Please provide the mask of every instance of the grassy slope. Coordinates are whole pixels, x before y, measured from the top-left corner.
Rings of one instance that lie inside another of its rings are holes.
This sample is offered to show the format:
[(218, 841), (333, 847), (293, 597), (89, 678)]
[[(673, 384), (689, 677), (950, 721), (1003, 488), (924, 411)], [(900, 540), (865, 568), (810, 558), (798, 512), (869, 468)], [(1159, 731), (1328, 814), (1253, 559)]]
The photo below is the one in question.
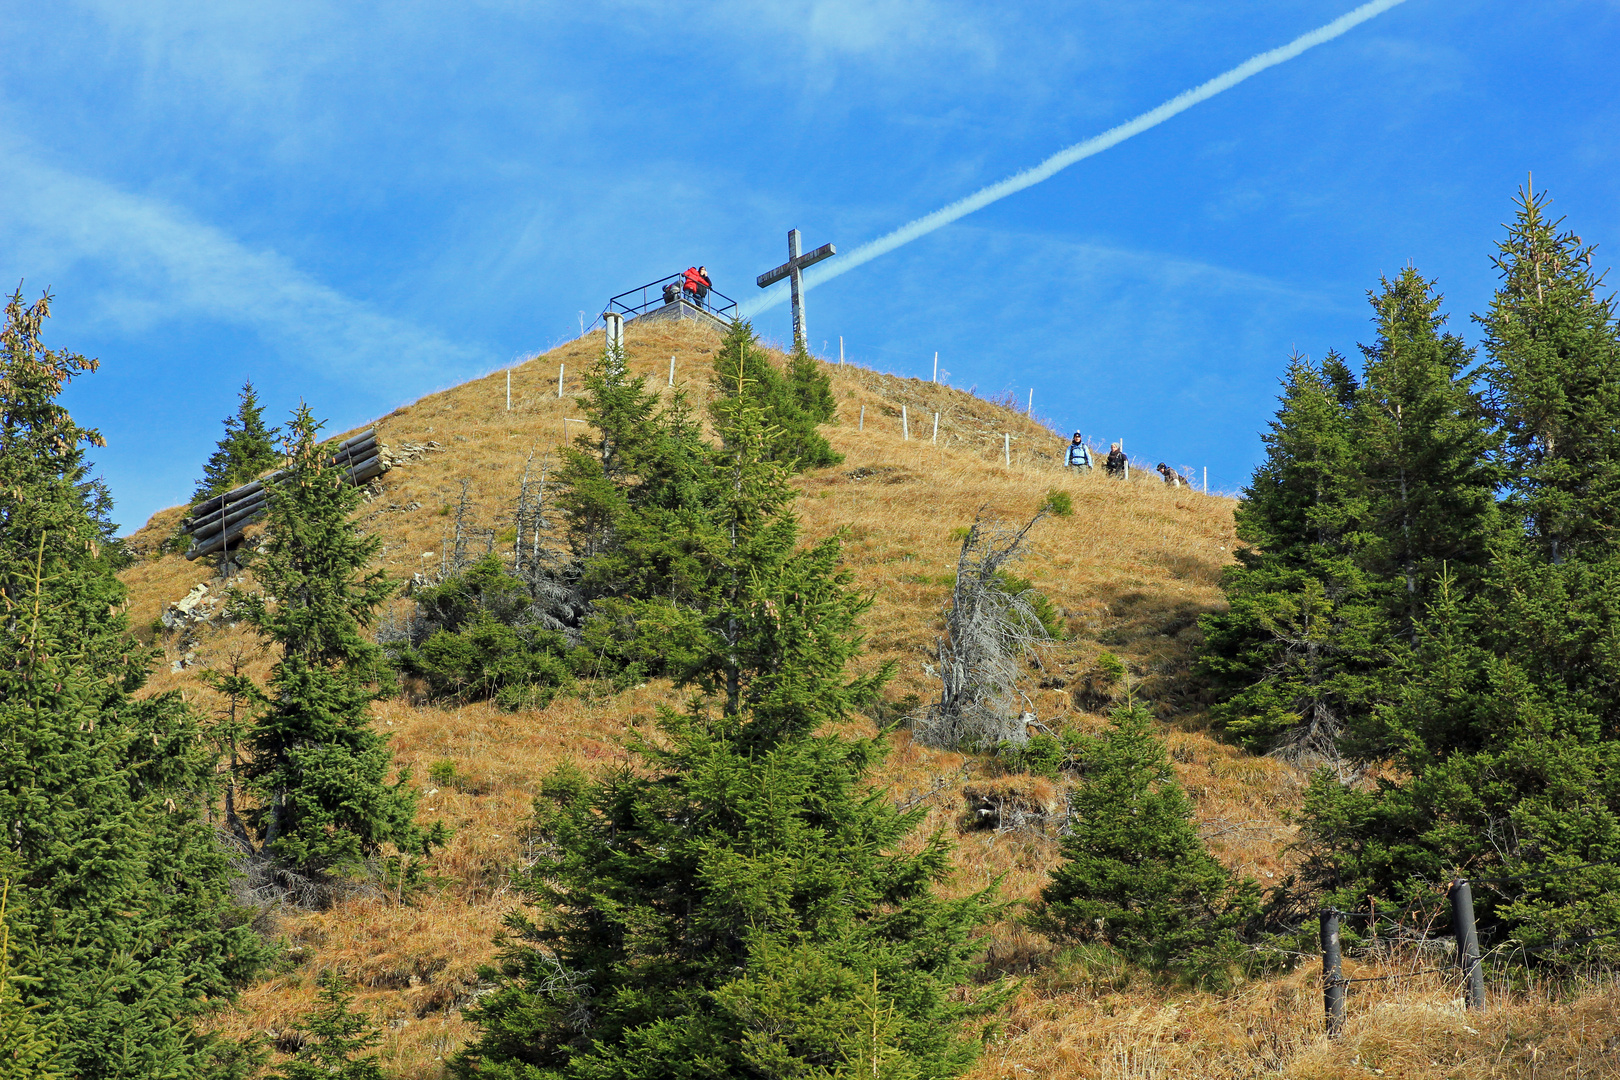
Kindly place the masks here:
[[(1306, 778), (1275, 760), (1251, 757), (1211, 739), (1186, 678), (1200, 613), (1220, 607), (1218, 576), (1233, 547), (1232, 499), (1168, 490), (1150, 473), (1127, 485), (1057, 469), (1063, 442), (1011, 410), (942, 386), (830, 365), (841, 421), (827, 432), (846, 463), (801, 478), (799, 508), (807, 539), (848, 528), (848, 563), (877, 601), (867, 619), (868, 663), (899, 662), (892, 697), (933, 695), (926, 673), (957, 550), (950, 532), (983, 512), (1005, 520), (1026, 520), (1053, 486), (1073, 495), (1075, 515), (1043, 522), (1020, 569), (1062, 609), (1072, 637), (1051, 647), (1025, 687), (1040, 721), (1053, 725), (1103, 723), (1045, 681), (1074, 680), (1104, 648), (1125, 658), (1138, 693), (1154, 703), (1203, 830), (1221, 859), (1266, 883), (1287, 871), (1288, 814)], [(604, 700), (559, 699), (543, 712), (510, 715), (480, 704), (448, 710), (395, 699), (377, 707), (377, 724), (392, 735), (397, 759), (430, 790), (422, 815), (452, 824), (456, 837), (430, 868), (443, 886), (402, 907), (383, 896), (351, 900), (323, 913), (280, 912), (271, 917), (292, 948), (284, 969), (247, 991), (219, 1023), (225, 1031), (285, 1032), (313, 1000), (316, 974), (334, 965), (359, 983), (362, 1005), (384, 1024), (383, 1063), (401, 1076), (430, 1077), (470, 1033), (458, 1010), (473, 992), (503, 915), (516, 903), (508, 875), (526, 859), (522, 829), (538, 776), (563, 760), (589, 767), (615, 759), (626, 724), (672, 696), (668, 685), (656, 682)], [(993, 967), (1031, 976), (973, 1077), (1344, 1076), (1498, 1076), (1603, 1063), (1615, 1002), (1589, 995), (1570, 1010), (1520, 999), (1465, 1022), (1436, 976), (1358, 986), (1346, 1039), (1333, 1045), (1320, 1038), (1320, 997), (1314, 966), (1222, 997), (1165, 991), (1058, 958), (1050, 944), (1007, 923), (986, 942)], [(400, 579), (438, 563), (465, 478), (481, 525), (505, 525), (525, 462), (555, 450), (574, 401), (556, 398), (557, 364), (567, 364), (571, 391), (601, 340), (574, 341), (513, 370), (510, 413), (503, 372), (429, 396), (378, 421), (382, 441), (394, 447), (433, 440), (443, 447), (382, 477), (359, 518), (384, 540), (382, 564)], [(917, 746), (900, 730), (880, 779), (899, 799), (929, 806), (928, 827), (958, 834), (956, 890), (971, 890), (999, 877), (1004, 895), (1023, 900), (1036, 894), (1056, 853), (1052, 838), (1037, 831), (964, 831), (964, 789), (988, 783), (985, 763)], [(269, 660), (241, 630), (204, 630), (190, 641), (153, 631), (152, 620), (199, 581), (218, 589), (211, 568), (168, 554), (127, 570), (132, 622), (173, 661), (190, 652), (194, 665), (177, 673), (164, 663), (150, 689), (180, 688), (207, 710), (219, 704), (195, 676), (197, 667), (240, 663), (261, 675)], [(718, 338), (688, 324), (627, 328), (631, 367), (662, 386), (674, 354), (678, 380), (701, 391)], [(158, 513), (133, 540), (151, 549), (177, 524), (179, 509)], [(427, 768), (449, 759), (460, 777), (452, 789), (433, 791)], [(1014, 435), (1012, 466), (1002, 463), (1002, 432)], [(907, 407), (914, 439), (901, 440), (900, 406)], [(1050, 799), (1051, 785), (1032, 784), (1027, 796)], [(941, 414), (937, 447), (929, 441), (933, 412)]]

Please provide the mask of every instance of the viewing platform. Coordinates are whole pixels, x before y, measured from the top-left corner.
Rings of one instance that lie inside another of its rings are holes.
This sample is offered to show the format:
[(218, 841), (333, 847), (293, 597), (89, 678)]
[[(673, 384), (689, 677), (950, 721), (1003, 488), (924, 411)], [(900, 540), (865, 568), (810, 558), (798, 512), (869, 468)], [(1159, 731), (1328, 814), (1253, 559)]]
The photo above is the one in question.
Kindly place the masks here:
[[(725, 333), (738, 312), (737, 302), (712, 287), (701, 301), (691, 294), (680, 291), (683, 275), (677, 273), (617, 295), (611, 298), (603, 310), (622, 314), (626, 322), (640, 320), (649, 322), (679, 319), (686, 319), (710, 326), (720, 333)], [(665, 300), (666, 287), (674, 284), (673, 299)]]

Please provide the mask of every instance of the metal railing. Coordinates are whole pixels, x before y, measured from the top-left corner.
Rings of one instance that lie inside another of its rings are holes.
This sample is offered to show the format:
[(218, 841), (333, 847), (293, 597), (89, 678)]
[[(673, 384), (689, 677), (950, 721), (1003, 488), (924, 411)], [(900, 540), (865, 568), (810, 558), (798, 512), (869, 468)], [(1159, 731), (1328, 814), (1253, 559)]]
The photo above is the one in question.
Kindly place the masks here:
[[(663, 287), (672, 281), (679, 287), (684, 278), (684, 273), (676, 273), (627, 291), (610, 298), (604, 310), (620, 312), (629, 319), (664, 306)], [(722, 318), (735, 318), (738, 310), (736, 301), (711, 287), (705, 300), (699, 301), (693, 294), (683, 292), (678, 295), (687, 303)]]

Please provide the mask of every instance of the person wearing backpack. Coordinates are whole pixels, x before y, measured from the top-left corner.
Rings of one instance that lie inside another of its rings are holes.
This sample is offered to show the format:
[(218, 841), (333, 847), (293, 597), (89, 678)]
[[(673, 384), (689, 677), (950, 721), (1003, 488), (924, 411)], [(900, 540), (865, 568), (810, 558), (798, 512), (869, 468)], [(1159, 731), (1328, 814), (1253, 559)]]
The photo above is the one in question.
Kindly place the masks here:
[(1093, 468), (1092, 458), (1089, 449), (1085, 443), (1081, 432), (1075, 431), (1067, 450), (1066, 465), (1072, 468), (1082, 468), (1088, 470)]

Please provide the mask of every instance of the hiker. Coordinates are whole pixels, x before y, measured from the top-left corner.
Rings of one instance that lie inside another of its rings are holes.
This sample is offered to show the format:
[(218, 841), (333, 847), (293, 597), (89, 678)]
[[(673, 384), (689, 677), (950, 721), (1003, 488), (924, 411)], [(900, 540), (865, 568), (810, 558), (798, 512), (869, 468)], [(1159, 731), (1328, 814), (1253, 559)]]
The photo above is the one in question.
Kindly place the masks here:
[(1093, 464), (1089, 449), (1084, 442), (1082, 432), (1076, 431), (1067, 451), (1066, 466), (1074, 468), (1083, 468), (1089, 470), (1093, 468)]
[(1110, 451), (1105, 460), (1105, 472), (1109, 477), (1118, 478), (1123, 478), (1126, 474), (1128, 459), (1123, 451), (1119, 442), (1111, 443)]
[(682, 288), (683, 298), (699, 305), (699, 289), (702, 284), (702, 278), (698, 267), (693, 266), (688, 268), (682, 276)]
[(1165, 484), (1173, 487), (1178, 488), (1184, 485), (1184, 479), (1164, 462), (1162, 462), (1157, 465), (1156, 469), (1160, 474)]
[(704, 305), (708, 293), (712, 287), (712, 281), (703, 266), (699, 266), (697, 270), (699, 282), (697, 289), (697, 299), (700, 307)]
[(678, 280), (673, 280), (664, 284), (663, 291), (663, 297), (665, 305), (673, 303), (679, 298), (681, 289), (680, 284)]

